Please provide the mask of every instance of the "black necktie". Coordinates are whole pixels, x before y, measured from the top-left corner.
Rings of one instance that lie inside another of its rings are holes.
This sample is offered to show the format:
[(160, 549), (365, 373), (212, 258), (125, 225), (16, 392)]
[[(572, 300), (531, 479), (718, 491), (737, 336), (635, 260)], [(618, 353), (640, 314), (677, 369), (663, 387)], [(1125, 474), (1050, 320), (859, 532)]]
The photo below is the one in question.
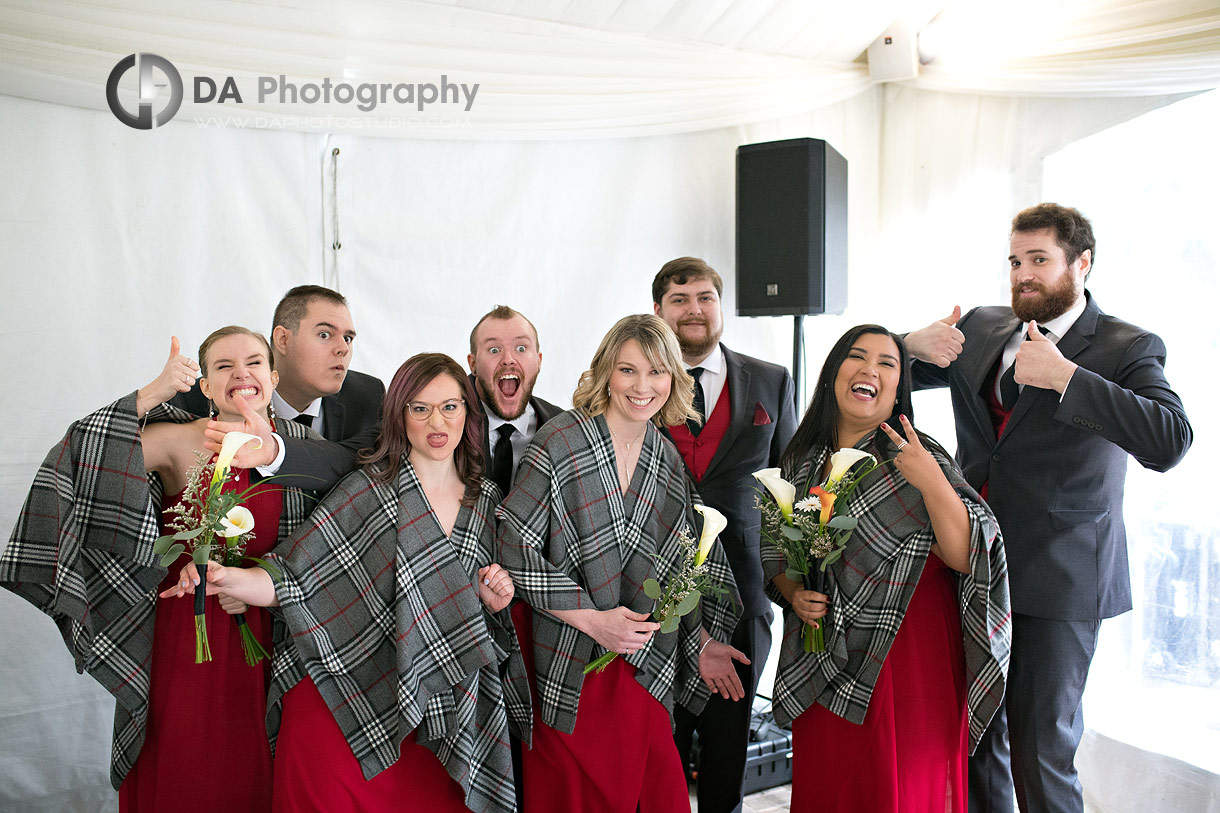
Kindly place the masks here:
[[(1015, 356), (1014, 361), (1007, 369), (1001, 378), (999, 387), (1001, 404), (1006, 411), (1011, 411), (1019, 396), (1020, 388), (1015, 379)], [(1039, 324), (1039, 331), (1045, 336), (1049, 334), (1049, 329)], [(1028, 341), (1030, 337), (1026, 328), (1024, 341)]]
[(506, 423), (497, 428), (498, 438), (494, 448), (491, 470), (491, 478), (500, 488), (502, 494), (507, 496), (512, 482), (513, 468), (513, 453), (511, 437), (515, 430), (514, 425)]
[(706, 419), (706, 408), (704, 394), (700, 382), (700, 378), (705, 369), (701, 367), (695, 367), (688, 371), (694, 380), (694, 388), (693, 407), (702, 420), (697, 422), (692, 419), (687, 419), (687, 425), (692, 435), (698, 436)]
[(291, 420), (297, 423), (308, 428), (312, 428), (313, 426), (314, 417), (304, 413), (300, 413)]

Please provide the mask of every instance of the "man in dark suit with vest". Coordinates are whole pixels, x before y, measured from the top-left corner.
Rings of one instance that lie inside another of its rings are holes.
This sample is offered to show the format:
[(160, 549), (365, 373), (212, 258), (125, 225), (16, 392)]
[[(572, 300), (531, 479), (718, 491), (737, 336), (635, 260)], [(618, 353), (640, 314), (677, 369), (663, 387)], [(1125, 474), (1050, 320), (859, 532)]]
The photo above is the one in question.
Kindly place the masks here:
[[(378, 378), (349, 370), (356, 333), (345, 298), (334, 290), (314, 285), (302, 285), (289, 290), (275, 308), (270, 342), (280, 382), (272, 396), (272, 407), (278, 419), (296, 421), (314, 430), (326, 440), (285, 439), (272, 434), (263, 421), (250, 426), (218, 425), (208, 436), (217, 443), (226, 430), (251, 431), (271, 441), (258, 450), (244, 448), (235, 462), (242, 466), (256, 465), (264, 475), (279, 474), (285, 484), (315, 490), (330, 486), (354, 467), (355, 452), (375, 438), (385, 387)], [(200, 416), (210, 415), (209, 405), (196, 384), (189, 392), (179, 394), (170, 402)], [(287, 479), (292, 475), (302, 475), (301, 479)]]
[(511, 487), (517, 464), (537, 429), (564, 410), (532, 394), (541, 366), (542, 356), (536, 329), (526, 317), (508, 306), (498, 305), (477, 322), (470, 335), (468, 365), (485, 414), (483, 446), (487, 478), (497, 483), (505, 496)]
[(1010, 242), (1011, 307), (980, 307), (959, 318), (960, 312), (908, 336), (916, 388), (950, 387), (957, 431), (957, 458), (969, 483), (985, 497), (999, 520), (1006, 550), (1013, 608), (1013, 637), (1006, 699), (970, 763), (970, 810), (1011, 811), (1014, 789), (1022, 811), (1081, 811), (1084, 803), (1073, 760), (1083, 732), (1081, 700), (1101, 621), (1132, 609), (1122, 498), (1129, 454), (1149, 470), (1164, 471), (1179, 463), (1194, 437), (1182, 404), (1164, 377), (1165, 346), (1157, 335), (1103, 313), (1084, 285), (1096, 257), (1092, 226), (1077, 210), (1047, 203), (1021, 211), (1013, 221)]
[(653, 279), (654, 312), (666, 321), (678, 337), (685, 364), (696, 380), (695, 407), (706, 421), (668, 427), (666, 431), (680, 453), (703, 501), (725, 514), (729, 525), (720, 535), (743, 602), (743, 612), (731, 642), (709, 642), (700, 658), (730, 659), (733, 648), (747, 655), (751, 662), (732, 661), (744, 692), (739, 700), (725, 699), (714, 692), (698, 718), (681, 708), (675, 708), (676, 738), (683, 765), (689, 765), (692, 731), (699, 731), (698, 802), (700, 813), (740, 810), (753, 697), (770, 647), (773, 610), (764, 590), (759, 544), (760, 513), (755, 506), (756, 490), (752, 472), (777, 465), (796, 428), (793, 381), (786, 368), (733, 352), (719, 342), (723, 329), (722, 282), (718, 273), (700, 259), (685, 257), (667, 262)]

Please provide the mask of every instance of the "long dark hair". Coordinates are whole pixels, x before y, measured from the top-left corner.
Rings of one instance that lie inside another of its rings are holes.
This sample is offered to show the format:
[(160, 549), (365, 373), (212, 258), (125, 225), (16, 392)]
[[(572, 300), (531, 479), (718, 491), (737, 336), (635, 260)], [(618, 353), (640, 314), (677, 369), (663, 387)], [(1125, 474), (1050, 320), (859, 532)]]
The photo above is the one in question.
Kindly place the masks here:
[(357, 460), (371, 479), (378, 482), (391, 482), (397, 475), (403, 455), (411, 451), (406, 428), (406, 405), (439, 375), (448, 375), (461, 387), (466, 409), (462, 436), (453, 454), (457, 471), (465, 486), (462, 505), (472, 506), (480, 494), (484, 463), (482, 447), (484, 417), (479, 400), (468, 377), (458, 363), (443, 353), (425, 353), (413, 356), (404, 362), (393, 377), (383, 402), (381, 431), (372, 449), (361, 452)]
[(896, 432), (903, 433), (897, 416), (904, 413), (913, 423), (912, 392), (909, 355), (904, 340), (884, 327), (872, 323), (853, 327), (840, 337), (828, 354), (819, 375), (815, 391), (802, 420), (781, 458), (781, 467), (785, 474), (792, 474), (806, 458), (819, 449), (829, 453), (837, 451), (839, 412), (834, 385), (839, 369), (861, 335), (874, 334), (889, 337), (899, 350), (900, 374), (897, 396), (893, 411), (886, 421)]

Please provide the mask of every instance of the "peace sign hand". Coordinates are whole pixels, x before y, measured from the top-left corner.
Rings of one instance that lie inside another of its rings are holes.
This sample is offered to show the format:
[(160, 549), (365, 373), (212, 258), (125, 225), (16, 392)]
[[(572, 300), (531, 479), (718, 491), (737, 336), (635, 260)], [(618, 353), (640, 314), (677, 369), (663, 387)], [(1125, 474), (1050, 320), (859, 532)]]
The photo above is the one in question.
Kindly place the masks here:
[(930, 488), (940, 485), (947, 481), (935, 458), (923, 447), (918, 435), (905, 415), (901, 415), (900, 419), (906, 440), (885, 423), (880, 424), (882, 429), (899, 449), (894, 459), (894, 465), (903, 476), (923, 494), (927, 495)]

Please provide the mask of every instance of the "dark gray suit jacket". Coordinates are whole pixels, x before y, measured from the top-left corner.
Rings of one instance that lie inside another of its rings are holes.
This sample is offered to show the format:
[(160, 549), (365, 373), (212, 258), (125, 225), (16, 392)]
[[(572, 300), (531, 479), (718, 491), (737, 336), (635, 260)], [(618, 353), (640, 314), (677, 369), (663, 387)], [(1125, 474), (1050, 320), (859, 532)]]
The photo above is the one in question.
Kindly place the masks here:
[(771, 614), (771, 603), (764, 590), (760, 550), (760, 513), (755, 504), (757, 483), (751, 475), (761, 469), (778, 466), (780, 458), (797, 427), (793, 381), (787, 369), (781, 366), (736, 353), (721, 345), (726, 359), (726, 377), (730, 403), (730, 423), (701, 481), (694, 484), (702, 500), (726, 516), (729, 523), (720, 536), (744, 605), (742, 619)]
[(1024, 386), (1002, 437), (996, 440), (984, 394), (1002, 350), (1020, 322), (1008, 306), (972, 309), (956, 325), (966, 336), (963, 352), (947, 369), (915, 361), (913, 379), (916, 389), (946, 386), (951, 390), (958, 440), (957, 458), (972, 488), (989, 483), (988, 502), (999, 520), (1007, 555), (1013, 612), (1058, 620), (1097, 620), (1123, 613), (1132, 607), (1123, 506), (1128, 453), (1146, 468), (1162, 472), (1177, 464), (1191, 445), (1193, 434), (1181, 402), (1164, 377), (1165, 346), (1158, 336), (1101, 312), (1088, 292), (1085, 311), (1056, 345), (1063, 356), (1079, 365), (1062, 399), (1056, 391)]
[[(314, 491), (327, 491), (354, 467), (356, 455), (360, 449), (371, 446), (377, 435), (385, 389), (381, 379), (349, 369), (340, 392), (322, 399), (324, 440), (286, 437), (281, 435), (285, 445), (285, 460), (279, 471), (276, 482), (285, 487), (294, 487)], [(169, 402), (199, 416), (208, 416), (208, 404), (196, 384), (191, 391), (176, 396)]]

